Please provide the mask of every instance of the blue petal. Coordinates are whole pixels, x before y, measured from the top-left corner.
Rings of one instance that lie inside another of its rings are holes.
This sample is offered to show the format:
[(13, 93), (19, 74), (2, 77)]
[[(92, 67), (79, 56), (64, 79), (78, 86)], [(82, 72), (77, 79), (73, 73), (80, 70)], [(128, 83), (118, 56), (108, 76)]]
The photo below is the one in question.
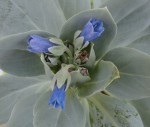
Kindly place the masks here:
[(90, 41), (98, 37), (99, 35), (99, 33), (98, 32), (94, 32), (90, 35), (88, 35), (86, 36), (84, 41)]
[(62, 109), (64, 109), (65, 105), (65, 94), (66, 84), (65, 84), (60, 88), (58, 88), (57, 85), (55, 85), (52, 93), (49, 100), (49, 105), (51, 105), (55, 107), (56, 108), (60, 106), (61, 106)]
[(93, 26), (89, 21), (83, 28), (81, 34), (79, 35), (85, 37), (87, 35), (92, 34), (92, 33), (94, 29), (93, 30)]
[(83, 44), (87, 42), (88, 41), (90, 41), (100, 36), (104, 31), (103, 22), (100, 20), (94, 19), (96, 18), (91, 18), (85, 25), (83, 28), (81, 34), (79, 35), (84, 37), (84, 43)]
[(41, 40), (33, 39), (30, 41), (30, 47), (31, 47), (38, 52), (48, 52), (48, 48), (51, 47), (51, 46), (48, 41)]

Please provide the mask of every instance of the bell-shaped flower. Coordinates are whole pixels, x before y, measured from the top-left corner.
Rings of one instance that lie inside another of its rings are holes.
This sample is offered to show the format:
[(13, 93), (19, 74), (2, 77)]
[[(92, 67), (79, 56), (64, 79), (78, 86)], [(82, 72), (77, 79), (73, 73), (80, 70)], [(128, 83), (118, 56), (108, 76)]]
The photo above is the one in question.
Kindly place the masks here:
[(103, 21), (97, 19), (91, 18), (84, 26), (80, 35), (80, 37), (83, 36), (84, 38), (84, 44), (86, 41), (90, 41), (98, 37), (104, 32)]
[(58, 45), (54, 43), (53, 44), (50, 40), (49, 42), (49, 39), (41, 37), (42, 36), (34, 35), (30, 35), (28, 39), (28, 46), (27, 50), (31, 52), (42, 52), (40, 53), (44, 52), (48, 52), (48, 48)]
[(62, 85), (61, 88), (58, 88), (57, 84), (55, 84), (54, 88), (49, 99), (49, 105), (51, 105), (55, 107), (56, 108), (58, 108), (60, 105), (63, 110), (65, 106), (65, 94), (66, 84)]

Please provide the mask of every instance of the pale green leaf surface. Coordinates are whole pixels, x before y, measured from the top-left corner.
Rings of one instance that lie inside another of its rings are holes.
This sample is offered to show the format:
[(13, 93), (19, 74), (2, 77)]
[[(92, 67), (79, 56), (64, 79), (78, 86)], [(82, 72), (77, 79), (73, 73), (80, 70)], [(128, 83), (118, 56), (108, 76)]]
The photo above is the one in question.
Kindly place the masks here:
[(91, 127), (90, 118), (90, 110), (89, 112), (90, 108), (89, 110), (89, 104), (87, 100), (85, 98), (84, 107), (84, 108), (86, 112), (86, 123), (85, 127)]
[(34, 84), (39, 83), (43, 81), (43, 80), (39, 78), (41, 77), (18, 77), (13, 75), (7, 74), (0, 76), (0, 98), (2, 98), (2, 97), (14, 92), (24, 88), (30, 86)]
[(58, 35), (60, 30), (62, 26), (65, 21), (65, 18), (62, 11), (60, 7), (56, 2), (56, 0), (12, 0), (23, 12), (27, 14), (32, 22), (37, 25), (39, 29), (47, 31), (51, 33), (51, 34)]
[(1, 36), (3, 36), (11, 34), (18, 33), (26, 31), (38, 29), (39, 30), (44, 30), (56, 35), (58, 35), (63, 23), (65, 22), (65, 18), (62, 11), (60, 7), (56, 2), (55, 0), (12, 0), (1, 0), (1, 4), (0, 2), (1, 8), (1, 12), (3, 12), (1, 18), (3, 25), (2, 23), (2, 28), (1, 32), (3, 32)]
[[(150, 1), (148, 1), (144, 3), (145, 4), (141, 6), (127, 16), (119, 22), (117, 24), (118, 28), (118, 32), (114, 40), (113, 41), (111, 46), (110, 44), (110, 48), (115, 47), (121, 46), (125, 46), (129, 43), (133, 41), (136, 36), (140, 36), (141, 32), (145, 30), (150, 24), (150, 13), (149, 15), (150, 10), (149, 5), (150, 7)], [(143, 17), (141, 18), (138, 17)]]
[(15, 104), (19, 101), (29, 96), (37, 94), (42, 92), (48, 90), (50, 86), (50, 82), (42, 82), (44, 83), (35, 84), (33, 85), (19, 90), (11, 93), (6, 96), (5, 96), (1, 98), (0, 99), (0, 124), (6, 123), (8, 120), (11, 114), (11, 112)]
[(1, 69), (2, 69), (7, 72), (11, 74), (17, 75), (20, 76), (33, 76), (40, 75), (45, 73), (44, 71), (44, 67), (41, 61), (39, 56), (38, 55), (34, 53), (30, 53), (29, 51), (24, 51), (27, 50), (28, 45), (27, 40), (30, 34), (35, 34), (39, 35), (43, 37), (47, 37), (54, 36), (46, 32), (40, 31), (28, 31), (28, 32), (17, 34), (7, 36), (0, 39), (0, 60), (1, 58), (0, 65)]
[(114, 19), (117, 23), (123, 19), (128, 15), (134, 11), (136, 11), (136, 9), (144, 4), (147, 0), (124, 0), (126, 1), (122, 0), (93, 0), (93, 4), (94, 8), (104, 7), (107, 6), (112, 15)]
[(111, 44), (109, 48), (111, 49), (115, 47), (124, 46), (128, 45), (128, 44), (133, 42), (135, 38), (141, 36), (146, 28), (150, 25), (150, 13), (149, 15), (150, 10), (149, 5), (150, 7), (150, 1), (148, 0), (110, 0), (94, 0), (94, 2), (95, 8), (99, 7), (103, 7), (107, 6), (117, 24), (118, 28), (118, 30), (117, 34), (115, 38)]
[(40, 58), (37, 54), (31, 53), (27, 51), (19, 50), (9, 50), (6, 52), (4, 52), (6, 51), (1, 49), (0, 52), (0, 68), (4, 70), (4, 71), (9, 73), (12, 74), (19, 76), (25, 76), (29, 77), (30, 76), (34, 76), (41, 75), (45, 73), (43, 64), (40, 60)]
[(128, 45), (128, 47), (134, 48), (146, 53), (149, 55), (150, 55), (150, 34), (146, 34), (148, 35), (143, 36), (140, 38), (139, 38)]
[(21, 8), (18, 8), (14, 2), (11, 1), (13, 0), (0, 0), (0, 13), (1, 11), (0, 16), (0, 37), (1, 37), (12, 34), (23, 32), (25, 32), (30, 30), (34, 30), (38, 29), (36, 25), (32, 22), (26, 14), (19, 9)]
[(90, 78), (91, 76), (91, 81), (85, 82), (87, 83), (81, 84), (79, 86), (79, 95), (82, 96), (90, 96), (105, 89), (113, 80), (119, 77), (119, 73), (117, 68), (116, 67), (112, 62), (104, 61), (97, 61), (97, 62), (91, 70), (90, 72), (89, 70)]
[(150, 78), (150, 56), (143, 53), (137, 50), (129, 48), (120, 48), (122, 47), (111, 50), (112, 51), (108, 52), (104, 57), (104, 60), (112, 61), (117, 67), (120, 73), (120, 78), (112, 82), (107, 88), (108, 91), (112, 93), (116, 96), (121, 98), (132, 99), (138, 99), (150, 96), (150, 90), (149, 86)]
[(144, 98), (146, 99), (142, 99), (134, 101), (131, 102), (137, 110), (139, 113), (143, 122), (144, 126), (145, 127), (149, 127), (150, 125), (150, 118), (149, 120), (150, 116), (150, 98)]
[(107, 8), (99, 8), (101, 9), (96, 9), (84, 11), (80, 13), (75, 15), (69, 19), (68, 20), (64, 25), (62, 28), (60, 36), (63, 40), (68, 40), (72, 41), (74, 37), (74, 35), (77, 30), (81, 30), (83, 27), (88, 21), (91, 18), (101, 19), (104, 23), (104, 26), (105, 30), (103, 34), (98, 38), (94, 40), (93, 41), (95, 45), (94, 47), (97, 58), (101, 57), (107, 49), (110, 43), (114, 37), (115, 36), (117, 27), (110, 13)]
[(50, 96), (50, 92), (44, 93), (41, 97), (37, 102), (34, 109), (34, 126), (37, 127), (85, 127), (86, 119), (86, 113), (84, 109), (84, 105), (82, 105), (73, 91), (71, 90), (72, 91), (67, 91), (66, 98), (66, 102), (65, 109), (63, 110), (55, 108), (52, 107), (48, 105), (48, 101)]
[(91, 0), (58, 0), (64, 14), (67, 19), (74, 15), (75, 14), (81, 12), (79, 11), (87, 10), (91, 8), (90, 1)]
[(26, 98), (21, 100), (22, 101), (17, 102), (13, 109), (10, 117), (7, 123), (7, 127), (33, 127), (33, 108), (39, 96), (37, 93), (36, 95), (32, 95)]
[[(94, 119), (93, 117), (93, 124), (98, 126), (103, 126), (120, 127), (144, 127), (140, 116), (137, 111), (130, 103), (119, 100), (116, 99), (105, 95), (100, 94), (96, 94), (90, 98), (91, 103), (92, 101), (91, 107), (95, 107), (96, 112), (92, 110), (92, 112), (95, 117)], [(91, 112), (91, 109), (90, 110)]]
[(71, 77), (71, 81), (70, 85), (74, 86), (77, 85), (81, 85), (87, 81), (91, 80), (90, 79), (90, 77), (88, 76), (83, 76), (78, 69), (77, 71), (73, 71), (70, 73)]
[(29, 35), (35, 34), (43, 37), (50, 37), (54, 35), (52, 35), (47, 32), (35, 30), (31, 30), (33, 31), (24, 32), (24, 33), (15, 34), (4, 37), (0, 39), (0, 50), (2, 50), (6, 52), (7, 50), (18, 49), (23, 50), (27, 50), (28, 43), (27, 42), (27, 41), (29, 37)]

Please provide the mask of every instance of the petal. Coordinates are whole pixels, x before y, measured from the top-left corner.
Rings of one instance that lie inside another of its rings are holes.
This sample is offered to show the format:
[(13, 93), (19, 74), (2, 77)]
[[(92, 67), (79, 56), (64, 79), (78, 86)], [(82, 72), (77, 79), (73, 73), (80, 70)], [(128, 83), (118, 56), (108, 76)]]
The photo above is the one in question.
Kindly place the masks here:
[(81, 33), (80, 36), (84, 36), (84, 37), (92, 33), (93, 33), (94, 30), (93, 27), (92, 23), (88, 22), (83, 28)]
[(103, 27), (103, 23), (104, 22), (100, 21), (97, 23), (97, 27), (95, 27), (94, 31), (99, 32), (101, 32), (101, 28), (105, 28)]
[(94, 32), (91, 34), (86, 36), (85, 41), (90, 41), (96, 38), (100, 35), (99, 32)]
[(50, 43), (43, 40), (39, 40), (33, 39), (30, 41), (30, 47), (32, 47), (32, 49), (36, 50), (38, 52), (48, 52), (48, 48), (52, 45), (48, 44)]
[(47, 41), (49, 39), (36, 35), (30, 35), (30, 38), (39, 40), (43, 40)]

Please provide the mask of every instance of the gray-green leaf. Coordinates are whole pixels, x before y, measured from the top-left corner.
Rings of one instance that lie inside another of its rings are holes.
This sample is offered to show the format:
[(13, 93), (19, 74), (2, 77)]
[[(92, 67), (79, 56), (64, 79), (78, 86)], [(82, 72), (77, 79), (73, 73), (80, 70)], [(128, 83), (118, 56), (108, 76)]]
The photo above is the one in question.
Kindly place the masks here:
[(77, 13), (81, 12), (79, 11), (87, 10), (91, 8), (90, 1), (91, 0), (58, 0), (61, 8), (62, 8), (62, 10), (64, 14), (67, 19), (76, 14)]
[(36, 104), (35, 108), (34, 109), (34, 126), (39, 127), (85, 127), (86, 119), (86, 113), (84, 109), (84, 105), (78, 99), (74, 92), (71, 90), (72, 91), (67, 91), (66, 96), (66, 102), (65, 109), (63, 110), (54, 108), (48, 105), (48, 101), (50, 94), (50, 92), (44, 93), (41, 97)]
[(150, 115), (150, 98), (144, 98), (146, 99), (142, 99), (134, 101), (131, 102), (137, 110), (139, 113), (142, 119), (144, 126), (145, 127), (149, 127), (150, 125), (150, 119), (149, 121)]
[(91, 123), (93, 126), (94, 127), (106, 126), (117, 127), (144, 127), (141, 119), (140, 116), (137, 111), (130, 103), (119, 100), (116, 99), (109, 96), (103, 95), (99, 93), (91, 97), (90, 100), (93, 103), (89, 103), (90, 105), (91, 119)]
[(115, 36), (117, 27), (110, 13), (107, 8), (101, 8), (99, 9), (95, 9), (84, 11), (72, 17), (66, 22), (62, 28), (60, 36), (63, 40), (68, 40), (73, 41), (73, 39), (74, 35), (77, 30), (81, 30), (82, 28), (90, 18), (94, 18), (102, 20), (104, 22), (104, 26), (105, 30), (103, 34), (98, 38), (94, 40), (93, 41), (95, 45), (94, 47), (96, 55), (97, 58), (101, 57), (106, 51), (110, 43), (114, 37)]
[(129, 99), (138, 99), (150, 96), (150, 89), (149, 85), (150, 79), (150, 56), (137, 50), (129, 48), (116, 48), (107, 53), (104, 57), (104, 60), (112, 61), (117, 67), (120, 73), (120, 78), (111, 83), (107, 88), (107, 90), (111, 92), (113, 94), (118, 97)]
[(82, 96), (90, 96), (105, 89), (112, 81), (119, 77), (119, 73), (117, 68), (116, 67), (112, 62), (104, 61), (97, 61), (94, 66), (89, 72), (91, 79), (92, 80), (85, 82), (87, 83), (81, 84), (79, 86), (79, 95)]
[[(2, 124), (7, 122), (11, 114), (11, 112), (15, 104), (19, 101), (23, 99), (32, 95), (33, 95), (44, 92), (45, 91), (50, 87), (50, 82), (41, 82), (43, 83), (35, 84), (26, 88), (21, 89), (17, 91), (11, 93), (6, 96), (5, 96), (1, 98), (0, 99), (0, 124)], [(29, 83), (27, 82), (23, 84)]]

